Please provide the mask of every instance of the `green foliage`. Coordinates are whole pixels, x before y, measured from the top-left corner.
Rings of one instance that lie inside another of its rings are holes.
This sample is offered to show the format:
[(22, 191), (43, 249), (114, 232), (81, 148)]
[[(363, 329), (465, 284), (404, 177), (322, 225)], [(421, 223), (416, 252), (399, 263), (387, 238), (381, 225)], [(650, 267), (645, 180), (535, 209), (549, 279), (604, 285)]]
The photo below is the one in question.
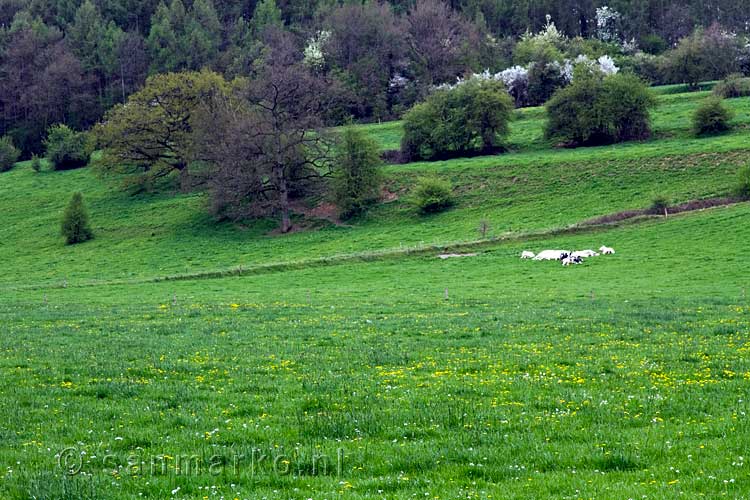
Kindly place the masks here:
[(269, 27), (279, 27), (283, 26), (282, 15), (281, 11), (274, 0), (260, 0), (255, 7), (251, 21), (252, 27), (256, 34), (260, 33), (265, 29)]
[(730, 75), (725, 79), (717, 84), (714, 88), (713, 93), (717, 96), (723, 98), (736, 98), (750, 96), (750, 79), (739, 73), (735, 73)]
[(681, 39), (676, 48), (665, 54), (666, 58), (665, 72), (670, 80), (675, 83), (685, 83), (692, 89), (697, 89), (700, 81), (722, 78), (736, 71), (740, 52), (737, 39), (716, 27), (712, 27), (706, 30), (697, 29), (689, 36)]
[(347, 127), (344, 131), (335, 160), (334, 196), (335, 202), (344, 218), (349, 218), (361, 213), (378, 200), (382, 181), (379, 169), (382, 163), (377, 144), (363, 132), (352, 127)]
[(82, 194), (79, 192), (74, 194), (64, 212), (61, 227), (61, 232), (65, 239), (67, 245), (75, 244), (87, 241), (93, 238), (93, 233), (89, 225), (89, 218), (88, 213), (84, 205)]
[(44, 142), (46, 158), (50, 161), (53, 170), (66, 170), (78, 168), (86, 166), (93, 149), (90, 145), (86, 134), (82, 132), (77, 132), (62, 123), (49, 127), (47, 137)]
[(34, 154), (32, 156), (31, 163), (31, 167), (33, 171), (38, 173), (41, 172), (42, 168), (41, 159), (38, 155)]
[(645, 53), (654, 55), (658, 55), (664, 52), (668, 47), (668, 45), (664, 38), (657, 34), (653, 33), (642, 37), (639, 44), (641, 48)]
[(648, 211), (652, 214), (659, 215), (663, 215), (670, 205), (670, 202), (669, 198), (663, 195), (658, 195), (653, 199)]
[(545, 104), (557, 90), (565, 86), (566, 82), (564, 77), (561, 72), (560, 65), (554, 62), (546, 60), (538, 60), (531, 65), (528, 75), (528, 97), (529, 105), (534, 106)]
[(547, 137), (562, 141), (568, 145), (591, 145), (643, 139), (650, 135), (650, 118), (649, 109), (655, 105), (655, 99), (642, 81), (633, 75), (619, 73), (605, 77), (596, 71), (589, 74), (580, 73), (571, 85), (557, 92), (547, 104), (548, 122), (546, 128)]
[(423, 214), (437, 213), (445, 210), (452, 206), (454, 202), (451, 185), (448, 182), (435, 177), (423, 177), (418, 180), (413, 192), (413, 202), (416, 208)]
[(20, 152), (14, 145), (10, 137), (4, 136), (0, 138), (0, 172), (4, 172), (12, 169), (20, 156)]
[(712, 96), (705, 99), (701, 105), (695, 111), (693, 117), (693, 129), (696, 135), (704, 135), (718, 133), (731, 129), (730, 122), (733, 116), (732, 111), (725, 106), (722, 99), (716, 96)]
[(470, 80), (449, 90), (439, 90), (434, 93), (424, 102), (413, 107), (404, 118), (404, 134), (401, 148), (404, 155), (410, 158), (430, 160), (480, 152), (489, 152), (498, 147), (509, 131), (508, 124), (512, 116), (514, 105), (503, 84), (495, 81)]
[(734, 190), (734, 194), (741, 199), (746, 200), (750, 200), (750, 166), (745, 166), (740, 169), (738, 175), (738, 179)]
[(98, 169), (103, 172), (126, 174), (125, 184), (130, 188), (140, 190), (154, 186), (156, 181), (167, 178), (176, 173), (187, 173), (193, 146), (193, 119), (199, 107), (214, 97), (228, 94), (230, 86), (219, 74), (204, 70), (200, 72), (167, 73), (150, 77), (142, 89), (129, 97), (127, 104), (116, 106), (107, 113), (106, 118), (95, 130), (96, 137), (103, 150), (102, 156), (96, 163)]

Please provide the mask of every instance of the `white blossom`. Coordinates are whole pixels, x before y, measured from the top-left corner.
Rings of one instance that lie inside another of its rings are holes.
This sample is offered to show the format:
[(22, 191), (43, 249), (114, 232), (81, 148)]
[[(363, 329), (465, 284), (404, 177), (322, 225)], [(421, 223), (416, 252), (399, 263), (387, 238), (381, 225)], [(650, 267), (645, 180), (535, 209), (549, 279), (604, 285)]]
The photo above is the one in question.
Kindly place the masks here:
[(618, 25), (621, 18), (621, 14), (615, 10), (607, 6), (603, 6), (596, 9), (596, 25), (597, 29), (596, 34), (599, 39), (608, 42), (616, 42), (619, 38)]
[(308, 39), (308, 43), (304, 50), (304, 63), (315, 69), (321, 69), (325, 64), (325, 54), (324, 47), (330, 38), (331, 34), (329, 31), (318, 31), (315, 36)]
[(607, 55), (602, 55), (597, 61), (600, 69), (605, 75), (609, 75), (616, 74), (619, 70), (614, 61), (611, 57)]

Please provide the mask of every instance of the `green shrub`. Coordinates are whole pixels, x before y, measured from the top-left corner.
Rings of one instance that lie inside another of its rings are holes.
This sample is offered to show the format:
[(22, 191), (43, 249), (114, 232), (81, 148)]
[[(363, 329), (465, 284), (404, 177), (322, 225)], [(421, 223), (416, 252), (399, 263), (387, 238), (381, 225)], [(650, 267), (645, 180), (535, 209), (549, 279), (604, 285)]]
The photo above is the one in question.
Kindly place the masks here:
[(750, 78), (746, 78), (741, 74), (735, 73), (718, 83), (714, 88), (713, 93), (717, 96), (723, 98), (734, 98), (750, 96)]
[(425, 214), (441, 212), (453, 205), (453, 198), (451, 185), (447, 182), (436, 178), (420, 178), (414, 190), (414, 203), (416, 207), (421, 213)]
[(367, 208), (378, 200), (380, 195), (381, 179), (379, 168), (382, 163), (379, 153), (378, 145), (362, 131), (348, 126), (344, 131), (336, 156), (334, 184), (334, 198), (343, 218), (349, 218), (364, 212)]
[(83, 198), (81, 193), (75, 193), (64, 212), (61, 227), (61, 233), (65, 238), (68, 245), (84, 242), (93, 238), (93, 234), (89, 226), (89, 219), (87, 211), (83, 203)]
[(435, 92), (424, 102), (413, 107), (404, 117), (404, 134), (401, 147), (404, 157), (413, 160), (427, 160), (442, 159), (464, 155), (491, 152), (500, 146), (502, 140), (509, 132), (508, 124), (515, 106), (502, 82), (486, 80), (473, 79), (449, 89), (442, 89)]
[(655, 100), (645, 84), (636, 76), (622, 73), (606, 76), (597, 71), (589, 72), (580, 72), (576, 75), (573, 84), (556, 92), (546, 107), (548, 118), (545, 133), (547, 137), (559, 140), (569, 146), (594, 145), (644, 139), (650, 135), (650, 108), (655, 104)]
[(51, 163), (53, 170), (65, 170), (79, 168), (87, 165), (92, 148), (89, 146), (86, 134), (75, 131), (63, 124), (52, 125), (48, 130), (48, 138), (44, 141), (46, 157)]
[(693, 130), (698, 135), (714, 134), (726, 131), (731, 128), (729, 123), (732, 118), (733, 114), (731, 110), (725, 107), (721, 98), (715, 96), (711, 96), (703, 101), (699, 107), (695, 111), (693, 117)]
[(32, 156), (31, 163), (31, 167), (33, 171), (38, 173), (41, 172), (42, 167), (41, 163), (41, 159), (38, 155), (34, 154)]
[(660, 195), (654, 198), (650, 207), (647, 211), (651, 214), (659, 215), (663, 215), (668, 208), (670, 204), (670, 200), (665, 196)]
[(643, 36), (640, 42), (640, 45), (643, 51), (648, 54), (657, 55), (667, 50), (668, 46), (667, 42), (660, 35), (656, 34), (650, 34)]
[(566, 81), (561, 71), (561, 66), (557, 63), (542, 60), (532, 63), (528, 73), (528, 97), (529, 105), (534, 106), (538, 106), (543, 104), (549, 100), (556, 90), (565, 86)]
[(734, 194), (738, 197), (743, 200), (750, 200), (750, 166), (746, 166), (740, 170), (736, 187), (735, 186)]
[(5, 136), (0, 139), (0, 172), (4, 172), (10, 170), (15, 164), (17, 162), (21, 152), (15, 147), (10, 137)]

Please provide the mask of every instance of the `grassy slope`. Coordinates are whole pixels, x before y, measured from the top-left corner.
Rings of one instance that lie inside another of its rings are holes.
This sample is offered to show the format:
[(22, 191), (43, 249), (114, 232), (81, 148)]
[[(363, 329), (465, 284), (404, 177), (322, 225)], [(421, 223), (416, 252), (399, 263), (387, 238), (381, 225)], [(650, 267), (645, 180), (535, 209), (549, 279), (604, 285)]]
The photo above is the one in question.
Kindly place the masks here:
[[(215, 486), (225, 498), (506, 498), (609, 498), (740, 497), (750, 489), (744, 466), (750, 425), (746, 388), (750, 373), (750, 305), (742, 295), (748, 258), (739, 250), (750, 237), (750, 206), (739, 205), (614, 230), (602, 235), (581, 235), (527, 243), (530, 247), (595, 247), (603, 237), (619, 252), (575, 268), (518, 260), (521, 244), (492, 247), (475, 258), (444, 261), (431, 257), (353, 264), (234, 279), (49, 290), (46, 305), (37, 291), (17, 292), (1, 309), (0, 363), (3, 385), (0, 460), (14, 471), (0, 470), (0, 492), (4, 498), (52, 497), (89, 498), (162, 498), (179, 486), (178, 498), (203, 498), (205, 487)], [(247, 460), (220, 476), (178, 474), (170, 467), (168, 474), (110, 472), (139, 448), (143, 458), (164, 454), (232, 457), (253, 447), (282, 451), (307, 472), (297, 479), (259, 467), (253, 477)], [(84, 470), (94, 476), (67, 478), (56, 469), (54, 453), (70, 445), (86, 452)], [(346, 456), (341, 477), (310, 474), (310, 449), (334, 457), (340, 448)]]
[[(0, 308), (0, 498), (90, 498), (177, 498), (466, 498), (744, 498), (750, 489), (744, 458), (749, 444), (750, 316), (747, 243), (750, 238), (749, 203), (649, 221), (600, 232), (488, 245), (474, 258), (441, 261), (432, 255), (311, 268), (226, 279), (35, 289), (24, 285), (156, 276), (427, 242), (473, 239), (480, 218), (489, 218), (495, 234), (559, 227), (593, 215), (646, 205), (654, 194), (667, 194), (677, 201), (725, 193), (748, 152), (744, 128), (726, 136), (697, 140), (686, 133), (689, 111), (700, 96), (667, 95), (656, 117), (658, 139), (647, 143), (571, 151), (543, 150), (539, 109), (524, 111), (511, 139), (518, 151), (506, 156), (387, 167), (391, 188), (398, 189), (429, 170), (454, 180), (459, 206), (440, 216), (418, 219), (401, 200), (381, 207), (355, 226), (275, 237), (266, 235), (271, 224), (242, 228), (213, 224), (202, 212), (202, 195), (129, 198), (114, 191), (87, 171), (35, 174), (25, 165), (1, 176), (0, 205), (5, 215), (0, 238), (5, 261)], [(176, 472), (174, 457), (197, 454), (203, 460), (251, 453), (252, 446), (283, 453), (304, 471), (299, 477), (278, 474), (261, 465), (254, 476), (246, 458), (221, 474)], [(72, 190), (86, 193), (98, 238), (87, 244), (65, 248), (57, 234), (58, 217)], [(517, 259), (521, 249), (598, 247), (612, 244), (619, 253), (572, 268)], [(340, 448), (346, 456), (341, 476), (311, 474), (311, 452), (334, 456)], [(71, 445), (84, 460), (85, 476), (67, 477), (56, 466), (55, 453)], [(126, 465), (136, 452), (145, 459), (168, 454), (168, 474), (134, 473)], [(733, 101), (740, 125), (746, 122), (750, 99)], [(387, 126), (368, 128), (384, 143), (395, 140)]]
[[(644, 143), (574, 150), (550, 150), (542, 139), (542, 109), (522, 110), (509, 140), (515, 152), (500, 156), (386, 167), (391, 189), (403, 194), (417, 176), (430, 172), (449, 178), (457, 187), (458, 207), (444, 214), (427, 218), (416, 216), (403, 195), (399, 201), (383, 205), (351, 227), (332, 227), (280, 237), (267, 235), (274, 226), (273, 221), (244, 227), (213, 223), (205, 213), (203, 195), (168, 195), (128, 197), (87, 171), (34, 174), (27, 163), (1, 176), (0, 206), (6, 215), (6, 224), (0, 227), (0, 244), (9, 256), (7, 270), (0, 278), (0, 286), (109, 280), (172, 275), (355, 252), (476, 239), (480, 219), (489, 220), (493, 235), (554, 228), (615, 211), (646, 206), (657, 193), (679, 201), (727, 193), (738, 166), (746, 161), (746, 126), (749, 120), (750, 98), (728, 101), (737, 112), (737, 132), (712, 139), (693, 139), (688, 132), (690, 111), (704, 94), (666, 94), (654, 114), (657, 139)], [(84, 245), (66, 248), (58, 236), (58, 218), (72, 191), (82, 190), (89, 204), (97, 239)], [(398, 142), (398, 123), (365, 127), (386, 148)]]

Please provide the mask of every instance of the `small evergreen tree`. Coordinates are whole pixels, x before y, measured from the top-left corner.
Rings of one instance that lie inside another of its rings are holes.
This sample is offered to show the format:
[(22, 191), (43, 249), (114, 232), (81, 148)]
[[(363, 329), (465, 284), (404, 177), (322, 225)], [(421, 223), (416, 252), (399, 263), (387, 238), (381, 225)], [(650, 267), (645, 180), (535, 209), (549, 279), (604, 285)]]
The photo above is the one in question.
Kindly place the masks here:
[(715, 96), (711, 96), (705, 100), (696, 110), (693, 116), (693, 126), (694, 132), (698, 135), (705, 135), (723, 132), (731, 128), (729, 123), (732, 118), (733, 114), (731, 110), (725, 107), (721, 98)]
[(34, 154), (33, 153), (31, 163), (31, 167), (33, 171), (38, 173), (41, 172), (42, 167), (41, 163), (41, 159), (38, 155)]
[(9, 136), (0, 137), (0, 172), (4, 172), (10, 170), (15, 164), (17, 162), (21, 152), (14, 146)]
[(377, 144), (360, 130), (349, 127), (344, 131), (336, 158), (336, 176), (334, 180), (334, 198), (343, 218), (350, 218), (363, 212), (380, 197), (381, 176), (378, 167), (382, 164)]
[(252, 27), (256, 34), (260, 33), (265, 29), (269, 27), (281, 27), (283, 23), (281, 15), (281, 11), (274, 0), (260, 0), (255, 7), (251, 21)]
[(79, 192), (74, 194), (64, 213), (61, 227), (61, 231), (66, 240), (66, 244), (70, 245), (87, 241), (93, 238), (93, 234), (90, 228), (88, 214), (83, 202), (82, 194)]

